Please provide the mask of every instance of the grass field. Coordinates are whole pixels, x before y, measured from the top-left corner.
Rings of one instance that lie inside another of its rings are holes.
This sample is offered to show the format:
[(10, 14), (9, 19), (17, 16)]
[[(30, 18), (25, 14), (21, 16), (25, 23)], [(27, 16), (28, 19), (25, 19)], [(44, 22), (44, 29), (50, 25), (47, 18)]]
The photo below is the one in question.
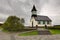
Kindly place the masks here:
[(38, 33), (35, 29), (35, 31), (28, 32), (20, 34), (17, 35), (21, 36), (29, 36), (34, 35), (38, 35)]
[(60, 34), (60, 25), (55, 25), (54, 27), (50, 27), (48, 28), (52, 35), (59, 34)]
[(58, 29), (49, 29), (49, 31), (50, 31), (52, 35), (59, 34), (60, 34), (60, 30)]
[(1, 30), (4, 28), (0, 27), (0, 31)]

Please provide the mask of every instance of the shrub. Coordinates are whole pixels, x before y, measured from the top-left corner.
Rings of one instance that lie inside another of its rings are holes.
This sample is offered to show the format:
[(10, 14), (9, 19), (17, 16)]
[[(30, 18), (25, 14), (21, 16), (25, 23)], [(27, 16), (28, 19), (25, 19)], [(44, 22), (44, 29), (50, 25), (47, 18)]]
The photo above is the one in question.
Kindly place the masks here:
[(3, 27), (4, 30), (13, 31), (20, 31), (24, 29), (24, 25), (23, 25), (18, 17), (14, 16), (9, 16), (5, 22), (2, 27)]

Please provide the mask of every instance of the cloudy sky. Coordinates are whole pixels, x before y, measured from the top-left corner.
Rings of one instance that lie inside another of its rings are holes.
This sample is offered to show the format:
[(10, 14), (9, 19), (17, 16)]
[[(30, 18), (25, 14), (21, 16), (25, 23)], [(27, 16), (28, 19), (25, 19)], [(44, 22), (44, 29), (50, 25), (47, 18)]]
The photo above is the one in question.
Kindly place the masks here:
[(31, 12), (32, 6), (35, 4), (37, 11), (38, 9), (37, 14), (40, 15), (45, 15), (49, 17), (51, 20), (52, 18), (52, 24), (55, 25), (55, 24), (58, 25), (60, 24), (60, 0), (0, 0), (0, 22), (4, 22), (7, 18), (7, 17), (11, 15), (15, 15), (19, 17), (23, 17), (25, 20), (25, 24), (28, 25), (29, 25), (30, 18), (32, 13)]

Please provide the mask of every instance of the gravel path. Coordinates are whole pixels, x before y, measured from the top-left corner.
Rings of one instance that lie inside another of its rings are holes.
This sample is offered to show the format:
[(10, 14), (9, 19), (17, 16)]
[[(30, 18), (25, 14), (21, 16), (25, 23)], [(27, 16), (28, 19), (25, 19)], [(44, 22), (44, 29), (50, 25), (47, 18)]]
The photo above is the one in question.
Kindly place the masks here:
[(18, 34), (16, 33), (5, 33), (1, 31), (0, 32), (0, 40), (60, 40), (60, 34), (58, 35), (41, 35), (29, 36), (18, 36)]
[(10, 40), (10, 35), (6, 33), (2, 32), (0, 32), (0, 40)]
[(41, 35), (51, 35), (50, 31), (47, 29), (41, 28), (36, 29), (38, 30), (38, 34)]
[(34, 36), (16, 36), (16, 40), (60, 40), (60, 35), (36, 35)]
[(15, 37), (15, 36), (16, 35), (12, 34), (11, 33), (10, 40), (16, 40)]
[(60, 40), (60, 34), (58, 35), (41, 35), (29, 36), (19, 36), (16, 34), (12, 34), (1, 32), (0, 33), (0, 40)]

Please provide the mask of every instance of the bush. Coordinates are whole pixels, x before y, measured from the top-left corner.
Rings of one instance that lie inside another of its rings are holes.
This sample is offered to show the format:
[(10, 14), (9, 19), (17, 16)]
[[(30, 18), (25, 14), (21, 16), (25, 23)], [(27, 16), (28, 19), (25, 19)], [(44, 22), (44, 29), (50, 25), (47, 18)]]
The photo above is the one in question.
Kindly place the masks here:
[(19, 18), (15, 16), (9, 16), (5, 22), (2, 27), (3, 27), (4, 30), (13, 31), (20, 31), (24, 29), (24, 25), (21, 23)]

